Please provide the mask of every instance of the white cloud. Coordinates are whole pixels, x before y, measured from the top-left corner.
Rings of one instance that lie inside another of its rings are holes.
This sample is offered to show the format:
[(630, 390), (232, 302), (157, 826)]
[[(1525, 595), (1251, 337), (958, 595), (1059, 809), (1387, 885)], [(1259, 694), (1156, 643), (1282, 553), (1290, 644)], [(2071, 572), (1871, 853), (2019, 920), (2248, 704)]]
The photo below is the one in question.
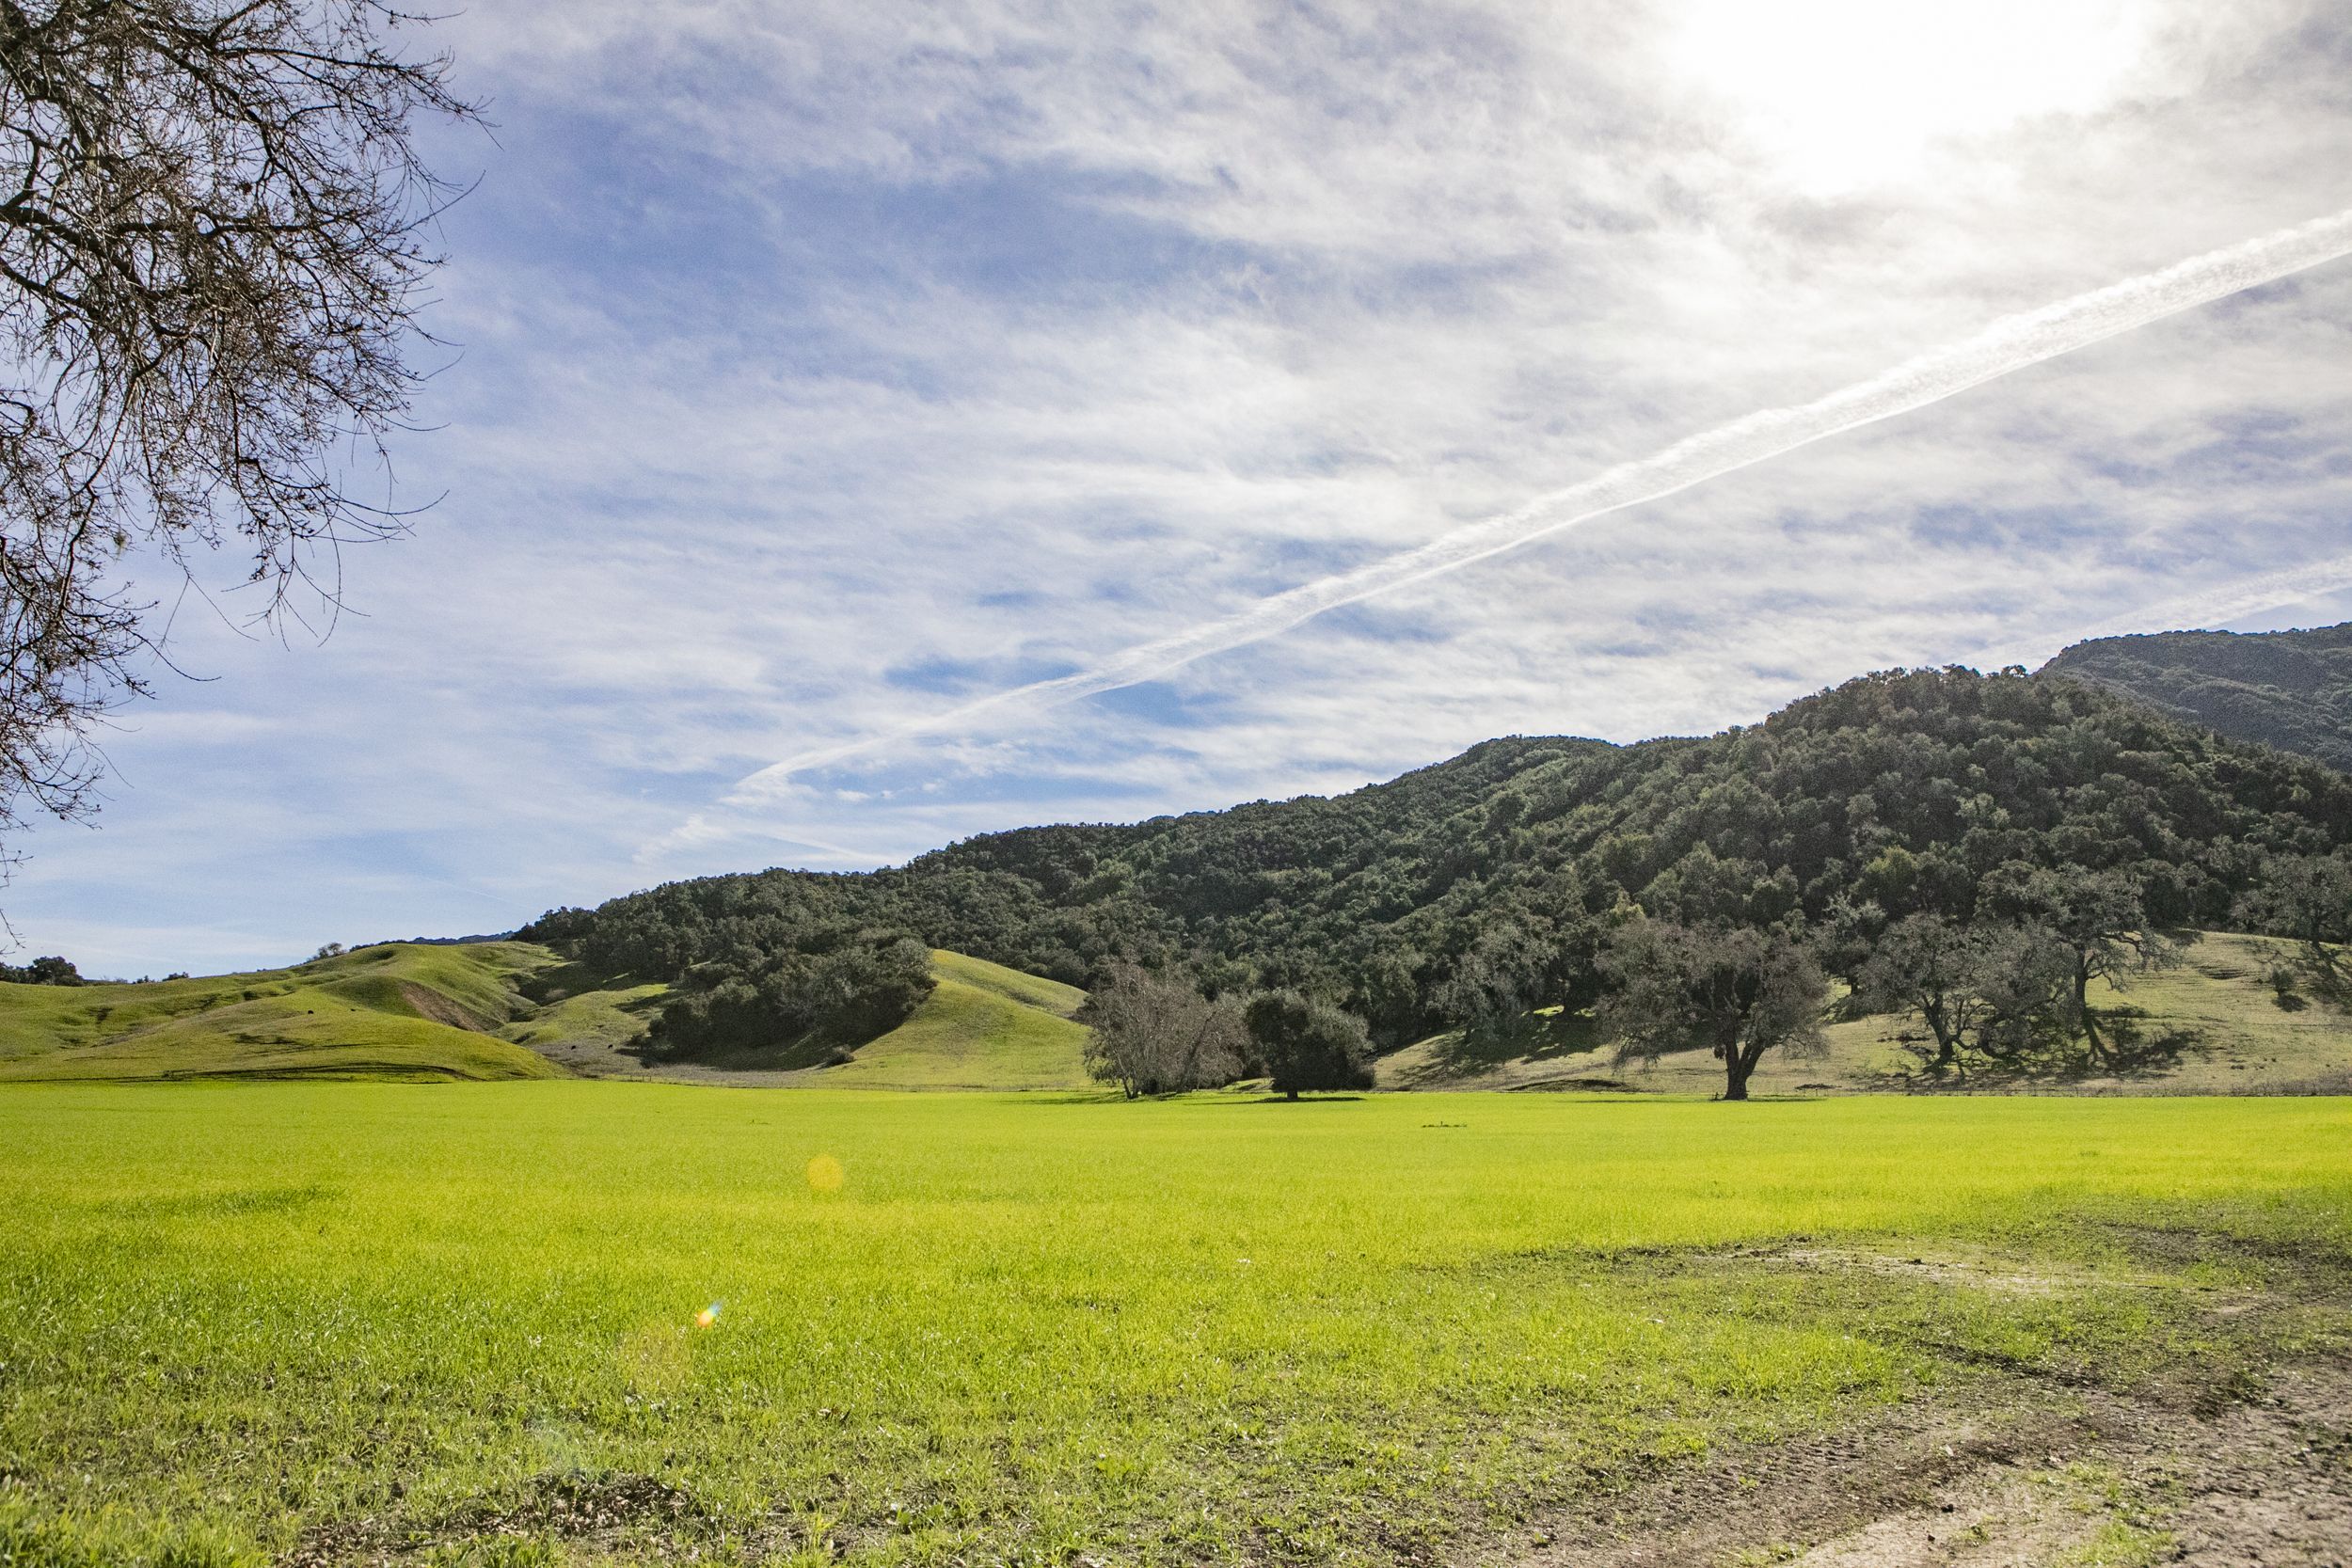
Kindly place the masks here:
[[(419, 493), (450, 492), (412, 542), (351, 557), (358, 607), (326, 649), (284, 649), (188, 626), (182, 660), (217, 682), (166, 692), (112, 748), (125, 773), (99, 832), (42, 832), (6, 905), (42, 951), (73, 942), (158, 973), (228, 940), (297, 958), (326, 937), (484, 928), (678, 873), (890, 860), (973, 831), (1070, 816), (1124, 817), (1362, 783), (1498, 733), (1704, 731), (1875, 664), (2042, 657), (2084, 629), (2343, 552), (2352, 482), (2352, 278), (2343, 267), (2173, 322), (1171, 676), (1164, 685), (896, 755), (736, 818), (717, 806), (745, 772), (1089, 659), (1477, 517), (1757, 407), (1800, 402), (2003, 315), (2344, 206), (2352, 141), (2344, 19), (2320, 4), (2034, 5), (2066, 72), (2008, 75), (1990, 19), (1863, 82), (1831, 55), (1764, 69), (1704, 5), (1063, 8), (1045, 4), (515, 4), (446, 24), (466, 81), (492, 101), (499, 140), (447, 143), (486, 178), (453, 218), (440, 328), (464, 344), (402, 466)], [(1815, 22), (1867, 29), (1908, 8), (1820, 5)]]

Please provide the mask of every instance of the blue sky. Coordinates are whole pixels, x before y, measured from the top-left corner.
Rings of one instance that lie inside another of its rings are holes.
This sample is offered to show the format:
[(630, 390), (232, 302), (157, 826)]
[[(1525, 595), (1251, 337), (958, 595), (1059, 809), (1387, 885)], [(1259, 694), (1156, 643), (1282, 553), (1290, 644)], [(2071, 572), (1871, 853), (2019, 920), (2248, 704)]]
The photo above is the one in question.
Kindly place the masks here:
[(1071, 670), (1486, 515), (1755, 409), (1803, 402), (2010, 313), (2352, 205), (2352, 25), (2328, 3), (1996, 0), (1965, 8), (1836, 0), (1558, 5), (667, 4), (483, 2), (430, 30), (496, 128), (432, 133), (438, 166), (480, 187), (449, 216), (432, 327), (453, 346), (396, 460), (401, 495), (438, 500), (406, 541), (345, 555), (349, 613), (326, 640), (244, 636), (231, 559), (182, 610), (156, 697), (119, 714), (97, 823), (40, 829), (2, 904), (25, 946), (123, 974), (284, 962), (333, 940), (484, 931), (674, 877), (775, 864), (867, 867), (975, 832), (1042, 820), (1121, 818), (1361, 784), (1503, 733), (1683, 734), (1746, 721), (1852, 673), (1897, 664), (2037, 662), (2081, 635), (2194, 624), (2265, 627), (2352, 619), (2352, 264), (2336, 262), (1116, 692), (918, 736), (747, 792), (769, 765), (905, 729), (963, 701)]

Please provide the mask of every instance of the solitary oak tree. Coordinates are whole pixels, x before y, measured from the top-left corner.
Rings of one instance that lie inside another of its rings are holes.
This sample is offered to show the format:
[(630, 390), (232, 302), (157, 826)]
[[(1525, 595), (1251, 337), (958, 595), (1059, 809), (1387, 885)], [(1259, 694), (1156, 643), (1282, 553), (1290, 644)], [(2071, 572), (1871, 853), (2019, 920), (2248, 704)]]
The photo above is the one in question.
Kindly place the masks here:
[(1249, 1001), (1244, 1012), (1251, 1039), (1269, 1074), (1271, 1086), (1295, 1101), (1302, 1091), (1371, 1088), (1375, 1083), (1366, 1026), (1360, 1019), (1327, 1002), (1285, 990), (1262, 993)]
[(1930, 1030), (1933, 1048), (1925, 1064), (1933, 1072), (1964, 1071), (1963, 1053), (1999, 1020), (2010, 975), (2018, 967), (2017, 944), (2028, 939), (2014, 927), (1967, 924), (1932, 913), (1908, 914), (1884, 930), (1859, 971), (1856, 998), (1876, 1010), (1915, 1012)]
[(2090, 1060), (2102, 1065), (2115, 1056), (2090, 999), (2094, 982), (2121, 991), (2135, 975), (2179, 965), (2179, 947), (2151, 925), (2140, 882), (2129, 873), (2112, 869), (2094, 871), (2070, 864), (2060, 868), (2004, 866), (1986, 878), (1985, 904), (2042, 932), (2063, 954), (2067, 974), (2066, 1007), (2072, 1025), (2080, 1031)]
[(22, 825), (27, 807), (69, 816), (87, 810), (102, 762), (89, 743), (93, 721), (131, 692), (163, 634), (125, 560), (135, 552), (183, 574), (196, 551), (241, 545), (260, 622), (335, 611), (340, 544), (399, 531), (389, 493), (362, 499), (353, 475), (377, 463), (412, 407), (421, 292), (437, 261), (423, 229), (452, 193), (421, 161), (411, 135), (419, 115), (469, 116), (446, 85), (446, 58), (405, 56), (393, 37), (409, 19), (376, 0), (0, 0), (0, 833)]
[(1766, 1053), (1778, 1048), (1795, 1056), (1817, 1053), (1823, 1045), (1820, 1019), (1828, 990), (1818, 962), (1802, 940), (1783, 929), (1763, 930), (1746, 927), (1694, 927), (1638, 917), (1614, 932), (1600, 960), (1612, 988), (1597, 1011), (1604, 1037), (1615, 1040), (1619, 1062), (1706, 1048), (1724, 1065), (1726, 1101), (1747, 1100), (1749, 1080)]

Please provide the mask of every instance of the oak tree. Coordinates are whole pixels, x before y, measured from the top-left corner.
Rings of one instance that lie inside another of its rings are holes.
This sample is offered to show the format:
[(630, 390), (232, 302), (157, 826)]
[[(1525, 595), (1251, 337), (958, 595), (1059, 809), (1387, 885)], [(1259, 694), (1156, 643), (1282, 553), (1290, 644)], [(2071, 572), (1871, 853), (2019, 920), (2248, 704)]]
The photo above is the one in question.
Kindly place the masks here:
[(1750, 1078), (1766, 1053), (1777, 1048), (1794, 1056), (1817, 1053), (1824, 1045), (1820, 1022), (1828, 990), (1818, 962), (1803, 940), (1786, 929), (1726, 926), (1695, 927), (1642, 917), (1614, 931), (1600, 961), (1612, 988), (1597, 1010), (1603, 1035), (1616, 1042), (1618, 1060), (1649, 1059), (1686, 1050), (1707, 1049), (1724, 1065), (1724, 1100), (1745, 1101)]

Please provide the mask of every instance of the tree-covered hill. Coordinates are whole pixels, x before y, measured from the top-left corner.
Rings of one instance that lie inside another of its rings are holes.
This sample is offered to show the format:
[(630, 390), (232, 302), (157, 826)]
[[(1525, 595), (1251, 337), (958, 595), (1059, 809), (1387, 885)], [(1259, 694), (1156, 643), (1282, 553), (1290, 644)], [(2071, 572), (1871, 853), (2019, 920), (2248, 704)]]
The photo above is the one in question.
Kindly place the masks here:
[(1211, 991), (1287, 986), (1342, 1000), (1389, 1046), (1466, 1021), (1594, 1001), (1607, 932), (1636, 906), (1664, 921), (1806, 929), (1851, 971), (1880, 930), (1909, 914), (2023, 920), (2084, 879), (2106, 873), (2155, 926), (2247, 925), (2270, 868), (2352, 847), (2352, 778), (2301, 757), (2228, 740), (2073, 679), (1949, 670), (1874, 673), (1799, 702), (1755, 727), (1622, 747), (1591, 740), (1516, 737), (1486, 742), (1450, 761), (1337, 798), (1302, 798), (1120, 826), (1047, 826), (977, 837), (875, 874), (773, 871), (673, 883), (588, 910), (553, 911), (520, 935), (554, 943), (600, 972), (711, 986), (838, 965), (850, 972), (902, 937), (1085, 985), (1120, 960), (1185, 968)]
[(2256, 634), (2190, 631), (2104, 639), (2070, 646), (2044, 666), (2043, 672), (2104, 686), (2233, 738), (2256, 741), (2312, 757), (2352, 772), (2352, 622), (2330, 627)]

